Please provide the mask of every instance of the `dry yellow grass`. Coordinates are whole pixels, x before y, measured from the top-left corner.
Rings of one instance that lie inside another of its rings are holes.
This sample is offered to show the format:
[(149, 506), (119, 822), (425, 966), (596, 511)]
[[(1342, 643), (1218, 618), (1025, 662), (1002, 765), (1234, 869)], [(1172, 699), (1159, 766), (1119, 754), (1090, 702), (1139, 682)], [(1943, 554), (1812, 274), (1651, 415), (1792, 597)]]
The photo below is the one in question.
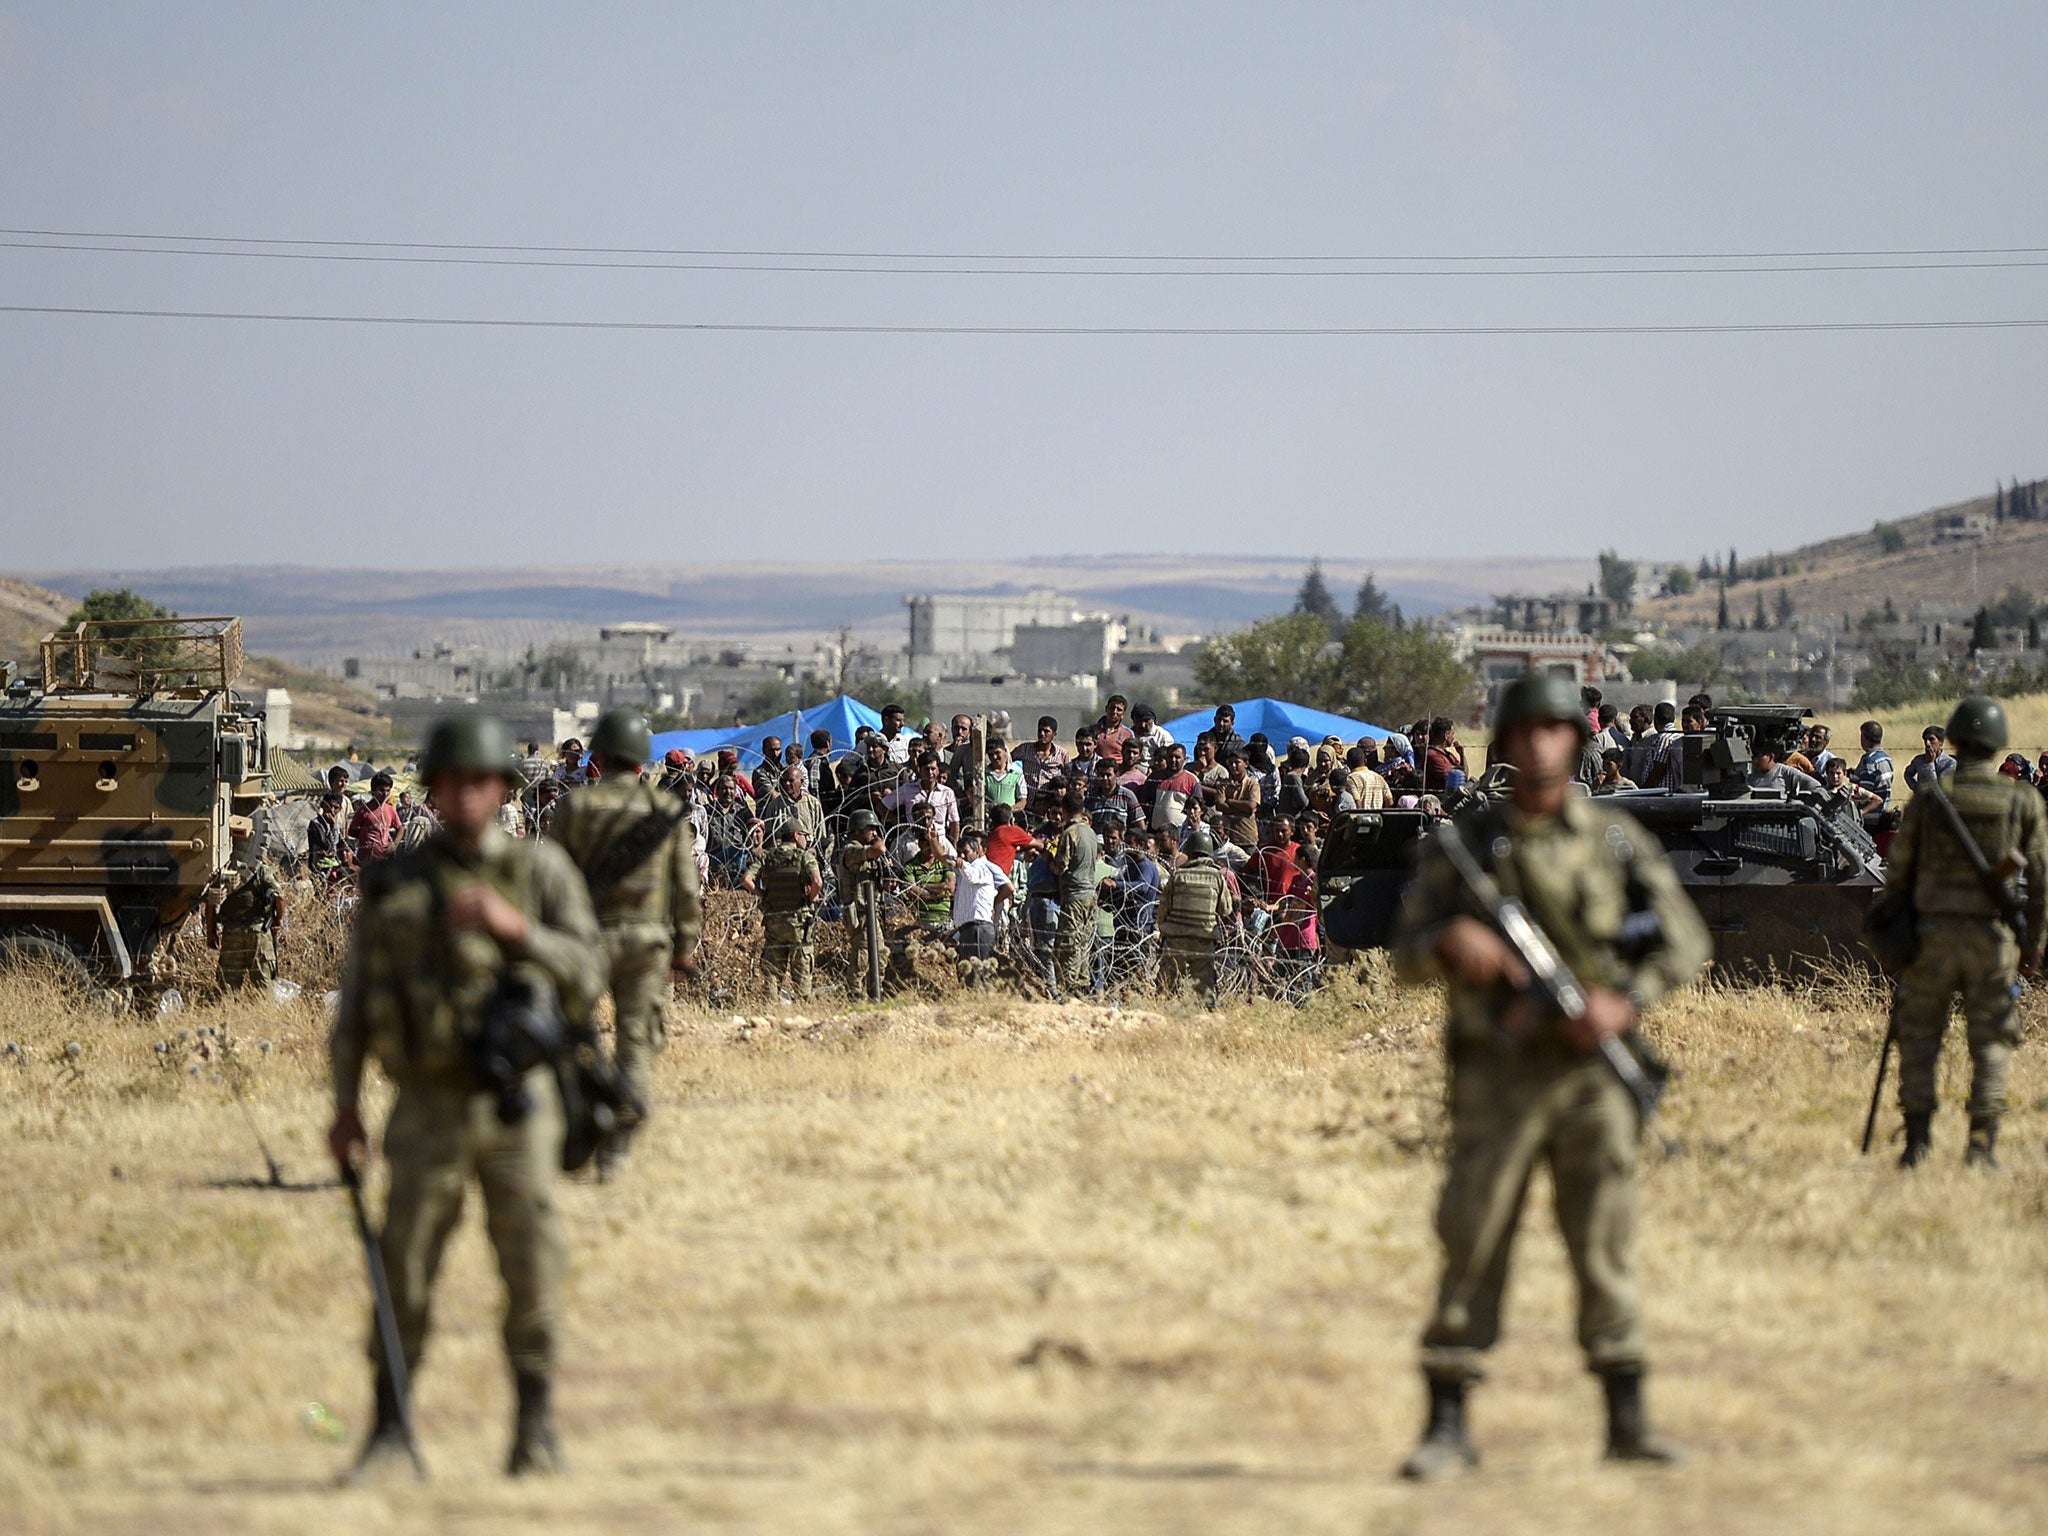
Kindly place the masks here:
[(324, 1180), (322, 1017), (315, 1005), (218, 1005), (165, 1023), (226, 1029), (233, 1049), (208, 1058), (156, 1021), (89, 1019), (22, 981), (0, 983), (0, 1016), (29, 1059), (0, 1065), (0, 1141), (10, 1152), (0, 1207), (0, 1529), (15, 1531), (669, 1530), (874, 1531), (2034, 1531), (2048, 1524), (2048, 1173), (2039, 1144), (2048, 1083), (2038, 1047), (2020, 1055), (2006, 1175), (1965, 1175), (1955, 1113), (1937, 1121), (1938, 1161), (1910, 1179), (1853, 1146), (1880, 1029), (1869, 993), (1693, 993), (1664, 1012), (1661, 1032), (1685, 1071), (1645, 1157), (1641, 1258), (1661, 1417), (1695, 1456), (1669, 1474), (1598, 1466), (1597, 1392), (1571, 1345), (1568, 1276), (1545, 1208), (1524, 1231), (1506, 1342), (1473, 1412), (1487, 1464), (1476, 1478), (1421, 1491), (1392, 1480), (1418, 1422), (1413, 1340), (1431, 1281), (1441, 1079), (1431, 998), (1345, 983), (1307, 1010), (1157, 1015), (957, 1000), (801, 1023), (680, 1013), (657, 1076), (658, 1116), (626, 1183), (564, 1190), (575, 1256), (559, 1408), (575, 1474), (547, 1485), (498, 1478), (510, 1408), (496, 1334), (498, 1295), (474, 1205), (452, 1248), (418, 1403), (431, 1486), (345, 1495), (326, 1486), (351, 1449), (308, 1431), (305, 1406), (322, 1402), (361, 1433), (365, 1290), (341, 1193), (269, 1191), (235, 1087), (294, 1181)]

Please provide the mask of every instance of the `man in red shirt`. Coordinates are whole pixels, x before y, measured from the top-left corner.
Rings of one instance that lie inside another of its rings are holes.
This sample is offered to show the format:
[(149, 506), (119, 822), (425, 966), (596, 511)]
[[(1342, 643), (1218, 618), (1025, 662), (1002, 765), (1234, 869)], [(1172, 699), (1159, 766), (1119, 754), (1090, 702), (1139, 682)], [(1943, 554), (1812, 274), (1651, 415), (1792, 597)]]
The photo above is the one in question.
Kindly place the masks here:
[(1298, 868), (1299, 844), (1294, 840), (1293, 818), (1284, 815), (1275, 818), (1271, 825), (1269, 837), (1256, 852), (1252, 864), (1258, 890), (1267, 902), (1275, 902), (1287, 892), (1290, 883)]
[(990, 808), (991, 827), (986, 840), (986, 857), (1007, 875), (1011, 875), (1018, 854), (1035, 846), (1035, 840), (1025, 828), (1016, 824), (1012, 807), (998, 805)]
[(358, 863), (387, 857), (396, 849), (401, 823), (399, 812), (391, 802), (394, 780), (390, 772), (380, 771), (371, 778), (371, 803), (356, 813), (350, 824), (349, 833), (355, 843)]
[(1106, 702), (1105, 713), (1098, 721), (1095, 727), (1097, 754), (1115, 764), (1122, 765), (1125, 744), (1133, 740), (1134, 732), (1125, 721), (1129, 703), (1123, 694), (1112, 694)]
[(1199, 780), (1185, 768), (1185, 749), (1176, 744), (1162, 750), (1158, 757), (1159, 776), (1153, 781), (1150, 826), (1155, 832), (1172, 835), (1169, 840), (1162, 842), (1162, 848), (1168, 856), (1178, 846), (1177, 835), (1187, 819), (1190, 803), (1200, 805), (1201, 787)]
[(1454, 722), (1446, 717), (1437, 717), (1430, 722), (1428, 733), (1428, 747), (1424, 767), (1424, 792), (1442, 794), (1449, 786), (1451, 772), (1465, 773), (1466, 763), (1463, 745), (1457, 741)]

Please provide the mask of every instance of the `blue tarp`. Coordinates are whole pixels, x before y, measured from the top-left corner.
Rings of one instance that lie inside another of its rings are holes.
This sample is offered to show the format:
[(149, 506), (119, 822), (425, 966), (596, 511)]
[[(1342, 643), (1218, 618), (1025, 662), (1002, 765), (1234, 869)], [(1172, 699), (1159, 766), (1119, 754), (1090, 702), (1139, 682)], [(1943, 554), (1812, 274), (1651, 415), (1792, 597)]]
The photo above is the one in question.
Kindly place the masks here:
[[(1312, 747), (1333, 734), (1349, 745), (1366, 736), (1377, 741), (1389, 733), (1386, 728), (1303, 706), (1263, 697), (1234, 702), (1236, 732), (1247, 739), (1261, 732), (1268, 738), (1277, 756), (1285, 756), (1288, 741), (1295, 736), (1305, 737)], [(1180, 744), (1191, 748), (1199, 734), (1211, 728), (1214, 708), (1198, 711), (1163, 723), (1166, 731)]]
[(787, 744), (800, 729), (807, 756), (810, 733), (821, 729), (831, 731), (834, 756), (852, 750), (854, 734), (862, 725), (880, 729), (880, 714), (855, 698), (842, 696), (803, 711), (786, 713), (761, 723), (744, 726), (657, 733), (652, 740), (656, 761), (672, 749), (681, 748), (695, 755), (729, 746), (737, 751), (742, 766), (751, 769), (761, 761), (760, 742), (772, 734)]

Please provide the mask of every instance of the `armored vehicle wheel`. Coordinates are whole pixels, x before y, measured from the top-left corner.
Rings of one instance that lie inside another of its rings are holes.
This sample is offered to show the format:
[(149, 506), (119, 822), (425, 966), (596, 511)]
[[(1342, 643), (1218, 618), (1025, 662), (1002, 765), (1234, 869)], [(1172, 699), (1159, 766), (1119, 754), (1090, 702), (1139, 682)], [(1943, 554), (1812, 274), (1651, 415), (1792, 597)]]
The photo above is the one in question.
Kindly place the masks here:
[(86, 958), (66, 936), (48, 929), (28, 927), (0, 932), (0, 965), (12, 969), (50, 973), (67, 983), (82, 988), (92, 986), (94, 978)]

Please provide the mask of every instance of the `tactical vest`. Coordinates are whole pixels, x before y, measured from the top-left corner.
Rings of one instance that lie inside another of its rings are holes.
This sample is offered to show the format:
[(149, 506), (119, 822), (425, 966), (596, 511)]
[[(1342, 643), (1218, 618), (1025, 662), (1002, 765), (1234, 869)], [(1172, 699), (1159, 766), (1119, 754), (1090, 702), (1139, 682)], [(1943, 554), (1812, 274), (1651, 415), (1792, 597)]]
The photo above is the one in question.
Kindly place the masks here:
[[(581, 788), (563, 804), (574, 808), (558, 815), (552, 830), (555, 839), (587, 875), (600, 864), (609, 848), (653, 816), (673, 816), (673, 798), (642, 782), (624, 779)], [(632, 924), (666, 929), (671, 921), (669, 877), (672, 858), (666, 843), (595, 899), (598, 922), (607, 929)], [(689, 824), (686, 818), (671, 836), (686, 836)]]
[(1162, 933), (1175, 936), (1204, 937), (1211, 935), (1217, 926), (1217, 912), (1224, 874), (1216, 864), (1208, 860), (1196, 860), (1173, 872), (1158, 905), (1157, 924)]
[(806, 910), (811, 904), (807, 888), (816, 871), (816, 864), (806, 851), (790, 845), (781, 845), (772, 850), (762, 861), (757, 877), (763, 912), (781, 914)]
[(465, 1071), (464, 1041), (474, 1032), (508, 957), (486, 932), (450, 932), (445, 921), (446, 901), (453, 892), (481, 878), (532, 920), (540, 918), (532, 873), (532, 845), (506, 837), (492, 857), (473, 870), (460, 866), (439, 839), (366, 868), (357, 937), (362, 963), (362, 995), (370, 1049), (389, 1076), (444, 1075)]
[(256, 868), (247, 871), (236, 886), (222, 901), (218, 910), (218, 920), (221, 927), (229, 930), (253, 930), (267, 927), (270, 923), (276, 890), (266, 871)]

